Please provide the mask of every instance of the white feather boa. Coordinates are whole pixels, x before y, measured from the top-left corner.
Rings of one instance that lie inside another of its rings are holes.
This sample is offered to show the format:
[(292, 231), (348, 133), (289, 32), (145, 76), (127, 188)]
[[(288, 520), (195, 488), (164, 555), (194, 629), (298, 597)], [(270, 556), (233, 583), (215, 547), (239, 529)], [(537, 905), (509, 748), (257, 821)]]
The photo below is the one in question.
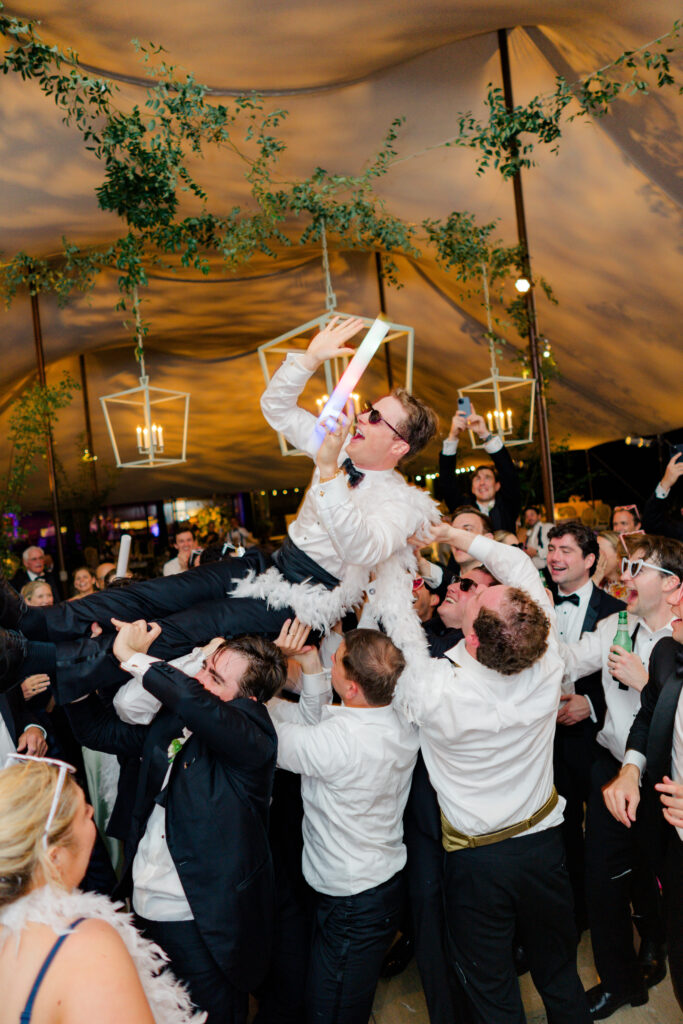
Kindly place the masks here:
[[(415, 557), (411, 547), (407, 545), (376, 566), (349, 565), (346, 569), (341, 583), (331, 591), (316, 583), (291, 583), (274, 567), (259, 575), (252, 573), (236, 583), (230, 596), (259, 598), (275, 609), (291, 607), (299, 620), (324, 634), (349, 610), (360, 603), (367, 593), (368, 610), (376, 621), (381, 621), (383, 628), (406, 657), (407, 667), (399, 682), (394, 701), (407, 714), (406, 691), (419, 680), (424, 684), (425, 670), (430, 660), (425, 636), (412, 604), (412, 579), (416, 571)], [(354, 501), (364, 512), (369, 513), (386, 500), (408, 503), (415, 510), (414, 532), (440, 521), (441, 515), (437, 505), (427, 492), (408, 485), (397, 474), (400, 484), (394, 477), (354, 494)], [(374, 580), (369, 581), (374, 570)]]
[(96, 893), (84, 893), (77, 889), (68, 891), (48, 885), (33, 891), (0, 910), (0, 924), (7, 930), (0, 938), (0, 944), (13, 934), (18, 942), (27, 923), (32, 922), (48, 925), (58, 935), (66, 934), (72, 921), (81, 917), (106, 921), (121, 937), (134, 963), (156, 1024), (203, 1024), (207, 1015), (195, 1011), (185, 988), (168, 969), (162, 970), (168, 958), (159, 946), (142, 937), (132, 923), (132, 915), (118, 912), (122, 905)]

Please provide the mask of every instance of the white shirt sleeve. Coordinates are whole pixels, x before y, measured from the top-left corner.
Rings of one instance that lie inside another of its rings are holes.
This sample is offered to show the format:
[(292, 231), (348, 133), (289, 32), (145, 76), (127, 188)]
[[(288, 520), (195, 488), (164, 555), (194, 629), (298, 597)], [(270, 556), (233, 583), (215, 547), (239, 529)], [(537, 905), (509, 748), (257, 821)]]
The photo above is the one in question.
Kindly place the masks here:
[(500, 450), (504, 447), (503, 442), (498, 434), (494, 434), (489, 440), (485, 442), (483, 446), (487, 453), (492, 455)]
[(659, 499), (663, 500), (667, 498), (669, 494), (669, 489), (664, 487), (660, 481), (657, 485), (655, 489), (655, 496)]
[(458, 444), (458, 439), (452, 440), (447, 438), (442, 441), (442, 454), (449, 456), (457, 454)]
[(345, 769), (351, 757), (347, 732), (340, 729), (333, 717), (313, 726), (289, 722), (274, 720), (278, 738), (277, 764), (281, 768), (300, 774), (328, 779), (335, 774)]
[(638, 768), (641, 778), (647, 763), (646, 756), (639, 752), (631, 749), (627, 749), (625, 755), (623, 762), (623, 765), (632, 764)]
[(142, 682), (143, 677), (150, 665), (160, 660), (144, 653), (135, 653), (126, 661), (121, 663), (121, 668), (132, 676), (131, 680), (120, 688), (115, 695), (113, 702), (115, 710), (121, 720), (129, 724), (140, 724), (147, 725), (152, 721), (161, 707), (161, 702), (145, 689)]
[(314, 457), (316, 452), (312, 444), (312, 439), (316, 418), (313, 414), (299, 407), (296, 401), (312, 373), (303, 366), (295, 353), (290, 353), (283, 364), (274, 374), (261, 398), (261, 407), (264, 417), (273, 429), (283, 434), (290, 444)]
[(290, 702), (277, 697), (268, 702), (267, 706), (276, 729), (281, 722), (290, 722), (305, 725), (316, 725), (320, 720), (323, 707), (330, 703), (332, 699), (332, 691), (329, 672), (325, 671), (309, 675), (302, 673), (303, 686), (299, 702)]
[(560, 645), (560, 653), (565, 663), (565, 672), (563, 680), (563, 692), (572, 692), (573, 684), (569, 691), (564, 684), (573, 683), (584, 676), (602, 669), (602, 663), (604, 639), (600, 628), (601, 622), (594, 631), (585, 633), (577, 643)]

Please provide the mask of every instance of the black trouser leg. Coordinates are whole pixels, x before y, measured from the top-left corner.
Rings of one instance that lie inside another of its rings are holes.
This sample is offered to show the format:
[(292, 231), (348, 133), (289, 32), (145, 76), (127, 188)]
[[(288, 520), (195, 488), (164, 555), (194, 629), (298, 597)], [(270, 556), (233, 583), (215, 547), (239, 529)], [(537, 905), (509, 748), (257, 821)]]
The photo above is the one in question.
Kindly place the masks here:
[(587, 913), (585, 887), (585, 856), (584, 823), (585, 809), (590, 793), (591, 766), (599, 750), (595, 740), (598, 725), (586, 720), (571, 726), (558, 725), (554, 745), (554, 772), (556, 788), (566, 801), (562, 831), (566, 854), (567, 867), (573, 892), (576, 920), (579, 932), (587, 926)]
[(586, 890), (594, 960), (602, 984), (607, 991), (620, 995), (629, 992), (640, 976), (633, 944), (630, 905), (633, 860), (631, 838), (628, 829), (613, 818), (605, 806), (601, 788), (619, 772), (619, 763), (605, 751), (601, 751), (593, 766), (591, 795), (588, 803), (586, 821)]
[(559, 826), (530, 835), (512, 838), (496, 844), (448, 853), (445, 860), (445, 897), (451, 954), (480, 1024), (524, 1024), (525, 1018), (513, 956), (513, 938), (517, 930), (528, 956), (533, 979), (542, 996), (550, 1024), (587, 1024), (590, 1020), (585, 995), (576, 969), (576, 946), (571, 889), (566, 870)]
[(239, 991), (232, 986), (211, 955), (200, 934), (195, 921), (179, 922), (156, 922), (136, 917), (136, 923), (146, 937), (158, 943), (170, 957), (170, 967), (176, 977), (186, 983), (192, 1000), (198, 1008), (209, 1013), (205, 1024), (246, 1024), (248, 1007), (248, 993)]
[(675, 831), (671, 829), (666, 854), (664, 897), (666, 913), (666, 930), (670, 972), (675, 994), (680, 1007), (683, 1009), (683, 842)]
[[(404, 839), (407, 851), (406, 877), (416, 960), (428, 1009), (430, 1024), (464, 1024), (468, 1019), (464, 994), (460, 992), (448, 957), (444, 900), (444, 852), (441, 840), (439, 811), (436, 795), (426, 776), (426, 769), (422, 761), (414, 773), (410, 796), (404, 817)], [(419, 825), (430, 827), (431, 834), (427, 834)], [(428, 800), (432, 803), (431, 811), (425, 806)]]
[(383, 959), (397, 929), (401, 916), (404, 890), (402, 875), (398, 874), (383, 884), (350, 897), (335, 897), (318, 894), (316, 898), (315, 924), (310, 958), (306, 997), (308, 1024), (368, 1024)]
[(105, 590), (92, 596), (46, 608), (29, 608), (18, 627), (29, 639), (59, 641), (72, 639), (89, 634), (92, 622), (98, 622), (106, 632), (113, 632), (112, 617), (126, 621), (162, 619), (202, 602), (223, 600), (232, 588), (233, 581), (243, 577), (251, 569), (259, 569), (259, 563), (247, 557), (197, 567), (178, 574)]
[[(273, 638), (277, 636), (285, 619), (295, 617), (292, 609), (272, 610), (261, 600), (224, 598), (218, 601), (197, 605), (160, 622), (162, 634), (150, 647), (149, 654), (165, 660), (171, 660), (189, 652), (196, 646), (204, 645), (217, 636), (229, 637), (245, 634), (259, 634)], [(113, 637), (103, 636), (93, 639), (84, 639), (56, 644), (57, 659), (55, 697), (57, 704), (66, 704), (99, 688), (121, 684), (128, 679), (111, 652)]]

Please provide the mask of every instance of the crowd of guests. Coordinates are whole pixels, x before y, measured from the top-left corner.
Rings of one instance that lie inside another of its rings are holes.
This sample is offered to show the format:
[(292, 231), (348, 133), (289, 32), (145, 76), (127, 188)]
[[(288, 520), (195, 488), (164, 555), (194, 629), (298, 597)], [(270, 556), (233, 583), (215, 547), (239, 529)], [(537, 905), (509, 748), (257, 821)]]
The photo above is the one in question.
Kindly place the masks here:
[[(295, 404), (303, 385), (322, 360), (344, 351), (355, 321), (332, 322), (303, 354), (289, 356), (262, 397), (264, 416), (316, 462), (312, 481), (281, 549), (265, 553), (238, 521), (202, 546), (189, 523), (176, 525), (173, 556), (158, 579), (121, 581), (77, 570), (72, 601), (53, 603), (35, 551), (24, 553), (25, 575), (0, 586), (0, 755), (9, 765), (0, 774), (0, 1021), (173, 1021), (246, 1022), (251, 994), (258, 1024), (367, 1024), (378, 979), (416, 959), (432, 1024), (516, 1024), (525, 1018), (516, 975), (528, 968), (553, 1024), (578, 1024), (607, 1018), (624, 1004), (641, 1005), (669, 968), (679, 1002), (683, 997), (683, 529), (670, 501), (683, 461), (677, 454), (641, 515), (633, 505), (615, 509), (610, 529), (597, 533), (579, 521), (545, 523), (539, 506), (522, 510), (516, 474), (507, 450), (476, 413), (454, 416), (439, 467), (447, 516), (394, 470), (403, 458), (420, 450), (437, 429), (433, 411), (399, 389), (311, 444), (312, 417)], [(118, 778), (106, 835), (123, 846), (123, 866), (116, 878), (85, 798), (81, 747), (117, 757)], [(466, 493), (456, 467), (459, 436), (467, 426), (480, 435), (493, 464), (478, 468)], [(577, 938), (588, 927), (600, 982), (585, 993), (576, 969)], [(127, 902), (132, 918), (115, 909), (108, 896)], [(628, 641), (614, 642), (624, 612)]]

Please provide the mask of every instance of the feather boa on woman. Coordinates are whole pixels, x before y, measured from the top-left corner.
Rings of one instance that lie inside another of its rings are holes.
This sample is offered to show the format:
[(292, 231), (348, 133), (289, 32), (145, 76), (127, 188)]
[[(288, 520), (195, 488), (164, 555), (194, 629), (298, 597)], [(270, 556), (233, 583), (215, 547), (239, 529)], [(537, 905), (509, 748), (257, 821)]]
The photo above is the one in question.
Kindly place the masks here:
[(95, 893), (84, 893), (77, 889), (69, 891), (46, 885), (0, 909), (0, 924), (7, 930), (0, 940), (4, 943), (12, 934), (18, 943), (23, 930), (29, 922), (48, 925), (58, 936), (67, 933), (72, 922), (80, 917), (105, 921), (119, 934), (134, 963), (156, 1024), (203, 1024), (207, 1014), (196, 1012), (184, 987), (169, 970), (162, 970), (168, 958), (159, 946), (142, 937), (132, 923), (132, 915), (118, 912), (122, 905)]

